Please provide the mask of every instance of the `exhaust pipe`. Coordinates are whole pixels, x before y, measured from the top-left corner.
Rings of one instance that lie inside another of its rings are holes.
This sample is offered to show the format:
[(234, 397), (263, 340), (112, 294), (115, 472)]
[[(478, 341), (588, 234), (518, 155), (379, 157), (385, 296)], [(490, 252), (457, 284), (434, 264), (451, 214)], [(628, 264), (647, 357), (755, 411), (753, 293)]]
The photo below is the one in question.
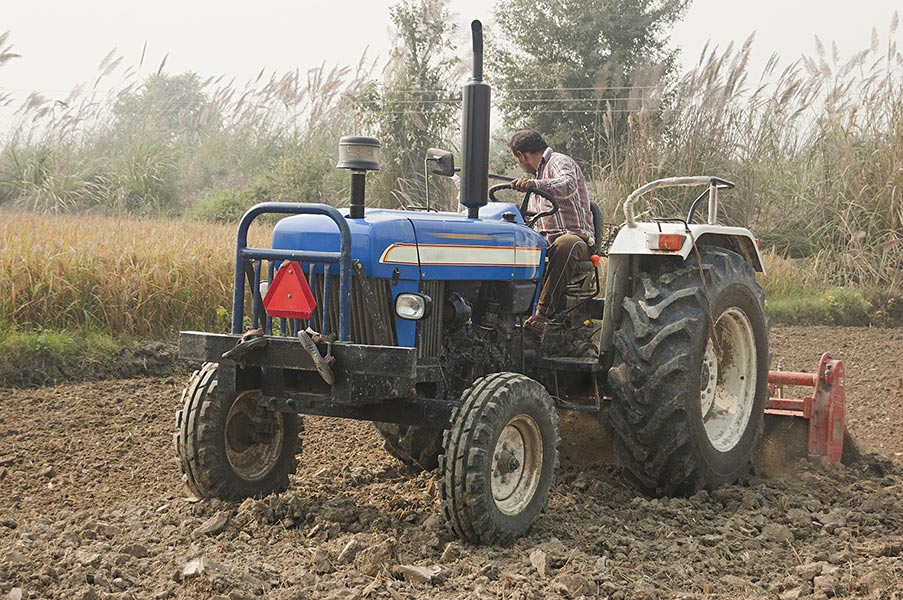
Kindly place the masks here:
[(487, 204), (489, 156), (490, 110), (491, 87), (482, 81), (483, 51), (482, 24), (478, 19), (471, 23), (473, 42), (473, 77), (463, 88), (462, 152), (461, 196), (460, 203), (468, 209), (468, 218), (476, 219), (479, 215), (479, 209)]

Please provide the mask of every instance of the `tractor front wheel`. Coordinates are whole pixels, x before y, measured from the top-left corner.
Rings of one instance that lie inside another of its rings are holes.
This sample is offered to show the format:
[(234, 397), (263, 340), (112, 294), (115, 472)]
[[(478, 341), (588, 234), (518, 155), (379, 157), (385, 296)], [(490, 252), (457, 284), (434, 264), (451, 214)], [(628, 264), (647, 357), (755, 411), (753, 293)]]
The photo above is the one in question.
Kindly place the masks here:
[(734, 252), (716, 247), (700, 247), (682, 263), (663, 261), (636, 276), (637, 289), (624, 303), (624, 316), (614, 339), (615, 357), (608, 376), (613, 396), (610, 417), (616, 433), (615, 448), (624, 465), (624, 473), (642, 492), (655, 496), (691, 495), (702, 489), (710, 489), (739, 480), (750, 465), (763, 425), (764, 408), (768, 397), (768, 327), (764, 309), (764, 296), (750, 265)]
[(443, 454), (439, 459), (440, 496), (446, 519), (454, 533), (467, 542), (487, 544), (506, 544), (525, 534), (547, 504), (558, 460), (558, 420), (551, 398), (541, 384), (523, 375), (511, 373), (497, 373), (478, 379), (463, 395), (461, 405), (453, 412), (450, 428), (443, 436)]
[(294, 414), (269, 411), (259, 405), (260, 390), (245, 390), (230, 394), (220, 393), (217, 389), (217, 363), (207, 363), (192, 375), (182, 395), (183, 407), (177, 414), (177, 432), (174, 437), (184, 482), (192, 493), (204, 498), (238, 499), (263, 496), (288, 489), (290, 474), (295, 472), (300, 445), (299, 435), (300, 418)]

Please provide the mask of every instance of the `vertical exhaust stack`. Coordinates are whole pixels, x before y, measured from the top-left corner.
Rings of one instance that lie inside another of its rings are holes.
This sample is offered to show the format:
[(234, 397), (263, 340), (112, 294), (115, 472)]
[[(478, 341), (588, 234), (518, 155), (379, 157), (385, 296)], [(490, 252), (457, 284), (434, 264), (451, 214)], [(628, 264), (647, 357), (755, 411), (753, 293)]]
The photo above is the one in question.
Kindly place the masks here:
[(482, 35), (482, 24), (478, 19), (471, 23), (473, 40), (473, 77), (463, 88), (462, 151), (461, 204), (468, 208), (468, 218), (478, 218), (479, 209), (487, 204), (488, 175), (489, 165), (490, 105), (491, 87), (482, 81), (483, 40)]
[(377, 139), (369, 137), (351, 136), (343, 136), (339, 142), (339, 161), (336, 167), (351, 170), (352, 174), (351, 199), (349, 214), (350, 219), (363, 219), (365, 212), (365, 176), (367, 171), (380, 170), (379, 161), (381, 144)]

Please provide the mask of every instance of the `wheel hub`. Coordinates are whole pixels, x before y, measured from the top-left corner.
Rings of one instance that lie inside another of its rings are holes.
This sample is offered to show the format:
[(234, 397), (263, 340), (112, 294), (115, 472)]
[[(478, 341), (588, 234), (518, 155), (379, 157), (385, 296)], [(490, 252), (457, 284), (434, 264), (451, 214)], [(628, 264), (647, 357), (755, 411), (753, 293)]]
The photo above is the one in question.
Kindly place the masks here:
[(261, 435), (259, 391), (251, 390), (239, 393), (232, 402), (227, 417), (224, 431), (226, 455), (231, 466), (240, 477), (250, 481), (262, 479), (269, 474), (280, 458), (284, 437), (284, 425), (281, 413), (274, 412), (269, 415), (271, 426), (266, 435)]
[(748, 317), (740, 308), (733, 307), (722, 313), (715, 324), (713, 336), (708, 340), (700, 372), (700, 407), (707, 437), (715, 449), (721, 452), (728, 452), (738, 444), (746, 430), (755, 400), (757, 359), (754, 333)]
[(541, 434), (538, 425), (530, 416), (522, 414), (514, 417), (503, 427), (495, 446), (491, 467), (491, 488), (496, 505), (501, 512), (508, 515), (516, 515), (523, 511), (531, 502), (537, 490), (541, 472), (543, 451)]
[(511, 455), (508, 459), (508, 463), (507, 467), (509, 472), (513, 472), (520, 468), (520, 463), (514, 455)]

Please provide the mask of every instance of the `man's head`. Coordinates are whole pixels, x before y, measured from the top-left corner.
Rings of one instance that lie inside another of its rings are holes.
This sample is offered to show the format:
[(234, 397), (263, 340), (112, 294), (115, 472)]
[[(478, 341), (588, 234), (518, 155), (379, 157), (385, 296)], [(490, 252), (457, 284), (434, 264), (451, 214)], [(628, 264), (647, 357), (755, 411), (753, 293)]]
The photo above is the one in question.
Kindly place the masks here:
[(528, 129), (519, 131), (513, 135), (508, 144), (519, 166), (527, 173), (535, 173), (538, 168), (542, 155), (548, 146), (538, 131)]

